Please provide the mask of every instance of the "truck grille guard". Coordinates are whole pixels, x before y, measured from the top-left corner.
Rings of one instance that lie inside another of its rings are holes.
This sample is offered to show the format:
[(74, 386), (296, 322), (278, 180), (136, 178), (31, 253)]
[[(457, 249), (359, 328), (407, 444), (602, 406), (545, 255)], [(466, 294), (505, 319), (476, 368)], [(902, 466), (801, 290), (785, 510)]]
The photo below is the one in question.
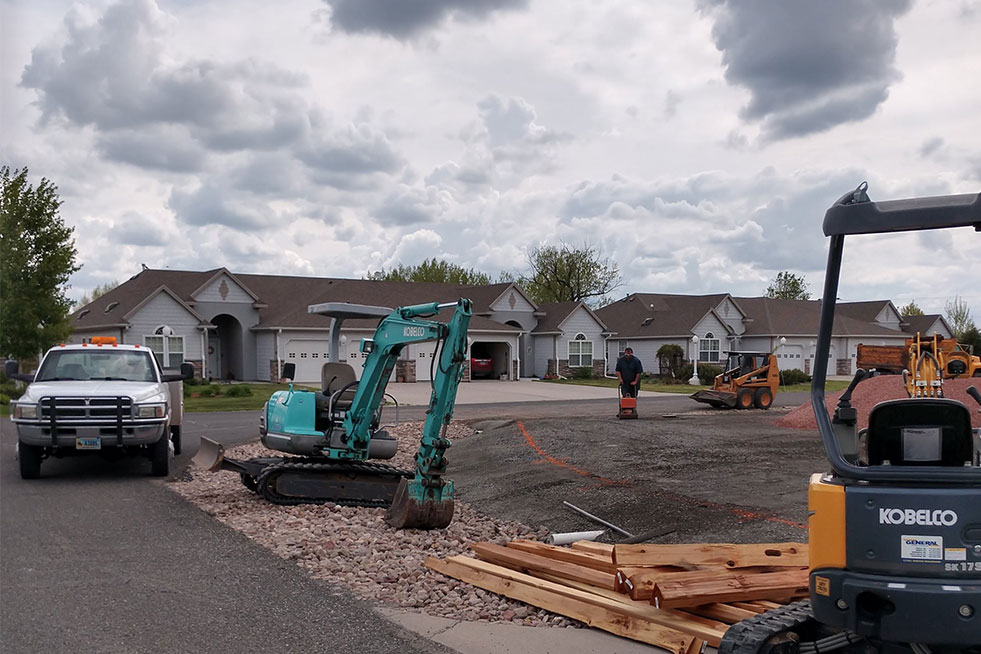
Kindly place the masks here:
[(59, 426), (64, 428), (70, 426), (114, 426), (118, 446), (123, 446), (124, 418), (131, 426), (133, 419), (133, 400), (127, 396), (103, 397), (96, 398), (46, 396), (39, 399), (40, 418), (41, 423), (47, 422), (50, 427), (52, 445), (56, 447)]

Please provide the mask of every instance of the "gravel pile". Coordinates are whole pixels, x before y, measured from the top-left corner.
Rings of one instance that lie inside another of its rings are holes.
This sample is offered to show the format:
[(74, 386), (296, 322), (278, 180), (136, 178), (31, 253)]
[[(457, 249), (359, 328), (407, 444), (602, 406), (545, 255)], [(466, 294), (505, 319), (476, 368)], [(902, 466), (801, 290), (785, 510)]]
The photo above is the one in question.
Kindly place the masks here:
[[(383, 521), (385, 510), (331, 505), (278, 506), (269, 504), (243, 486), (238, 475), (229, 472), (209, 473), (193, 466), (187, 475), (168, 486), (198, 507), (283, 558), (296, 563), (314, 577), (347, 586), (357, 597), (435, 616), (468, 621), (512, 622), (521, 625), (574, 627), (579, 623), (440, 575), (424, 567), (423, 562), (428, 556), (441, 557), (470, 553), (469, 545), (480, 540), (502, 544), (515, 539), (544, 540), (548, 531), (488, 517), (457, 500), (453, 522), (446, 530), (394, 530)], [(399, 440), (399, 454), (387, 463), (411, 470), (423, 423), (404, 423), (388, 431)], [(226, 453), (230, 458), (245, 459), (272, 454), (258, 442), (231, 449)], [(446, 435), (454, 441), (474, 433), (467, 425), (452, 423)]]
[[(883, 375), (860, 382), (854, 391), (851, 400), (852, 406), (857, 408), (859, 417), (858, 428), (868, 427), (868, 414), (877, 403), (887, 400), (908, 398), (901, 375)], [(946, 398), (957, 400), (965, 404), (971, 413), (973, 427), (981, 427), (981, 416), (978, 412), (979, 407), (977, 402), (967, 394), (967, 388), (973, 385), (981, 391), (981, 379), (959, 378), (944, 381), (943, 387)], [(817, 426), (811, 403), (809, 401), (777, 420), (777, 425), (795, 429), (816, 430)], [(843, 390), (826, 394), (826, 402), (829, 414), (832, 415)]]

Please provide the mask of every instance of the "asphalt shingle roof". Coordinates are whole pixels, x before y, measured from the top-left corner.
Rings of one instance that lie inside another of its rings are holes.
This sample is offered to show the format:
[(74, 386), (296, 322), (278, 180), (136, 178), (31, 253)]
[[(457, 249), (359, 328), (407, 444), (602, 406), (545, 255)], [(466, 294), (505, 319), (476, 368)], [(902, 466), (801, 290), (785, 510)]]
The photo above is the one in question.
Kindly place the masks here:
[(678, 336), (690, 334), (693, 326), (707, 313), (720, 304), (727, 294), (718, 294), (698, 296), (663, 294), (647, 294), (637, 293), (599, 309), (595, 313), (618, 337), (649, 338)]

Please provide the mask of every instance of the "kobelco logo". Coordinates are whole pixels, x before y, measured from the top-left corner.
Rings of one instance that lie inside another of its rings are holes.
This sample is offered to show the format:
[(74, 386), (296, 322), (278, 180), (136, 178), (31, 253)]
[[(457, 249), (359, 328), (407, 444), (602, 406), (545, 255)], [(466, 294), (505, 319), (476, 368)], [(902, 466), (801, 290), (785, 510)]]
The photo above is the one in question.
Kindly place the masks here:
[(944, 510), (880, 508), (879, 515), (879, 524), (892, 525), (950, 526), (955, 525), (959, 517), (953, 510)]

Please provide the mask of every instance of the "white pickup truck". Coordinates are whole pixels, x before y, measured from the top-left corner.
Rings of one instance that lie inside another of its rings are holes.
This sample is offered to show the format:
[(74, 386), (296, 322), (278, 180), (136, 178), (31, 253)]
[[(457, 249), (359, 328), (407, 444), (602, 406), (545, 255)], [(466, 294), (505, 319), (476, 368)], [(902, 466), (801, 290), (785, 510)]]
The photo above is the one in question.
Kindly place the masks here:
[(164, 374), (149, 348), (136, 345), (118, 345), (112, 337), (97, 338), (92, 343), (56, 346), (47, 351), (33, 378), (18, 373), (17, 361), (5, 362), (5, 372), (8, 377), (30, 382), (22, 396), (11, 402), (11, 420), (16, 426), (18, 438), (17, 454), (22, 479), (39, 478), (41, 462), (47, 458), (97, 453), (109, 457), (128, 455), (147, 456), (154, 476), (168, 476), (172, 454), (180, 454), (180, 432), (183, 406), (182, 381), (193, 376), (193, 364), (183, 362), (180, 373)]

